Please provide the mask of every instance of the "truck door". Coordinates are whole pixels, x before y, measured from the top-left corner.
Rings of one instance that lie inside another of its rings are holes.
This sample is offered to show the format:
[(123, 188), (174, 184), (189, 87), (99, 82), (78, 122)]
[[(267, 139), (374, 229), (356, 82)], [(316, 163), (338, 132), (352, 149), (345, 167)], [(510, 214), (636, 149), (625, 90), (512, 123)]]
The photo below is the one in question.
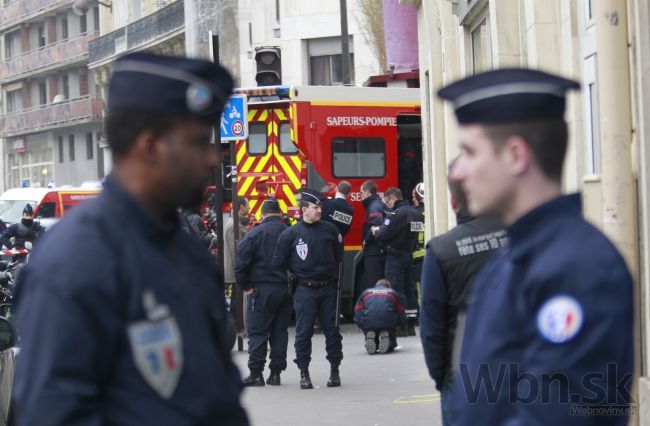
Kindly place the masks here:
[(405, 199), (410, 201), (412, 192), (414, 188), (418, 183), (423, 181), (422, 131), (420, 115), (414, 114), (400, 114), (397, 119), (398, 145), (398, 186), (402, 192)]

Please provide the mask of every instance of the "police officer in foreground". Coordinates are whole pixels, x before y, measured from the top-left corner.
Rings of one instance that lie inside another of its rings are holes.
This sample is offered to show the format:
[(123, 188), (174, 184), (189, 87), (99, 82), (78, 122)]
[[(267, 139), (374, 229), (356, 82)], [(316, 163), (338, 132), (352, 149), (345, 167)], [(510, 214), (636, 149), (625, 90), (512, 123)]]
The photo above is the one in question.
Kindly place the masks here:
[[(542, 72), (525, 69), (502, 69), (472, 76), (439, 90), (439, 96), (453, 102), (459, 125), (461, 155), (451, 171), (451, 179), (461, 182), (471, 215), (493, 214), (504, 221), (510, 240), (510, 247), (506, 252), (490, 259), (474, 280), (468, 299), (464, 335), (461, 342), (459, 370), (452, 396), (457, 425), (566, 425), (627, 425), (634, 365), (632, 280), (624, 260), (610, 241), (582, 217), (580, 194), (561, 195), (562, 169), (568, 138), (567, 123), (563, 120), (566, 91), (580, 88), (577, 82)], [(501, 376), (501, 385), (493, 392), (472, 392), (472, 382)]]
[(177, 208), (199, 205), (217, 159), (210, 143), (212, 126), (218, 122), (224, 104), (232, 90), (233, 80), (225, 69), (211, 62), (134, 52), (116, 60), (108, 91), (106, 131), (115, 164), (100, 196), (73, 210), (43, 238), (17, 282), (17, 322), (21, 340), (21, 362), (16, 364), (14, 417), (17, 425), (209, 425), (248, 425), (247, 416), (240, 403), (241, 379), (224, 342), (226, 331), (224, 289), (216, 268), (202, 245), (181, 229)]
[(354, 208), (347, 200), (351, 191), (351, 184), (347, 181), (341, 181), (337, 186), (337, 191), (334, 198), (325, 200), (322, 209), (322, 218), (336, 226), (343, 237), (346, 236), (350, 229), (354, 214)]
[[(0, 235), (0, 247), (5, 246), (8, 248), (25, 249), (25, 245), (28, 241), (31, 245), (45, 232), (45, 228), (41, 226), (38, 222), (34, 221), (34, 212), (33, 208), (30, 204), (26, 204), (22, 213), (22, 218), (20, 222), (11, 225), (4, 230)], [(13, 237), (13, 243), (10, 241)]]
[(385, 275), (394, 290), (404, 296), (406, 292), (407, 281), (411, 278), (410, 270), (412, 262), (412, 251), (415, 244), (415, 233), (411, 231), (411, 223), (416, 220), (416, 213), (408, 201), (403, 199), (401, 189), (394, 187), (387, 189), (384, 195), (385, 203), (390, 209), (382, 226), (372, 228), (372, 232), (377, 240), (385, 244), (386, 258)]
[[(467, 210), (466, 200), (459, 182), (448, 179), (451, 206), (456, 215), (457, 226), (445, 233), (431, 239), (427, 245), (421, 284), (421, 301), (420, 331), (425, 359), (429, 372), (441, 394), (441, 414), (443, 426), (453, 425), (454, 414), (449, 407), (453, 384), (453, 377), (451, 365), (453, 345), (456, 333), (458, 312), (463, 303), (468, 288), (472, 279), (496, 250), (507, 245), (507, 235), (500, 220), (488, 216), (472, 217)], [(449, 166), (450, 171), (453, 166), (453, 162)]]
[(295, 360), (301, 374), (300, 389), (312, 389), (313, 387), (308, 368), (311, 360), (311, 339), (313, 335), (316, 318), (320, 319), (326, 342), (327, 359), (331, 364), (330, 377), (327, 383), (327, 387), (336, 387), (341, 385), (339, 366), (343, 358), (341, 336), (336, 315), (338, 311), (338, 283), (339, 265), (343, 258), (342, 236), (334, 225), (321, 219), (321, 200), (311, 191), (303, 191), (301, 195), (300, 208), (302, 212), (302, 220), (286, 230), (280, 235), (273, 260), (274, 264), (292, 273), (298, 279), (294, 296), (294, 310), (296, 315)]
[(361, 185), (362, 203), (365, 209), (365, 219), (363, 227), (363, 240), (364, 268), (366, 279), (366, 287), (373, 287), (380, 279), (384, 278), (385, 272), (385, 256), (383, 244), (376, 239), (371, 229), (382, 225), (384, 221), (386, 207), (378, 193), (378, 189), (377, 184), (373, 181), (366, 181)]
[(274, 199), (266, 199), (261, 208), (262, 223), (250, 230), (237, 247), (235, 273), (236, 281), (248, 295), (249, 301), (246, 312), (247, 320), (246, 324), (249, 341), (249, 357), (248, 366), (251, 374), (243, 380), (244, 386), (265, 386), (263, 373), (267, 352), (267, 342), (270, 346), (270, 374), (265, 384), (280, 386), (280, 374), (287, 366), (288, 329), (292, 313), (291, 298), (288, 290), (286, 270), (273, 265), (272, 258), (279, 236), (288, 227), (281, 221), (281, 211), (278, 201)]

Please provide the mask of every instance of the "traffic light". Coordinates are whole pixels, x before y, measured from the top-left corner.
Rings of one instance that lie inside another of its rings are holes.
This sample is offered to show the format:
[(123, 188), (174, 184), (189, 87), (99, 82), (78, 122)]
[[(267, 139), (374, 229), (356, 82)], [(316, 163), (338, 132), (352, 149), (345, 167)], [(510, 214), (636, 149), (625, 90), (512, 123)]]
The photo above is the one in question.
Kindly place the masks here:
[(282, 81), (281, 72), (281, 52), (279, 47), (260, 47), (255, 49), (256, 73), (256, 79), (258, 86), (263, 86), (280, 85)]

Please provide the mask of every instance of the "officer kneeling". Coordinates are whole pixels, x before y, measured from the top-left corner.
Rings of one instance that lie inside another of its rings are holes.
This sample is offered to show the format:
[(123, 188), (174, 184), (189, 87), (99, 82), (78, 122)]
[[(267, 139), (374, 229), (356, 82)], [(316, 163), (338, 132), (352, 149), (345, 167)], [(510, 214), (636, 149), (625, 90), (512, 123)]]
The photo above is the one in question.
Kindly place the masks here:
[(397, 347), (396, 336), (396, 329), (398, 325), (403, 326), (406, 322), (404, 297), (392, 289), (389, 280), (382, 279), (377, 282), (376, 287), (365, 290), (360, 296), (355, 307), (354, 320), (365, 335), (365, 347), (368, 354), (373, 355), (378, 351), (383, 354), (391, 352)]
[(236, 281), (250, 297), (246, 313), (247, 319), (247, 331), (249, 339), (249, 357), (248, 366), (251, 374), (243, 380), (244, 386), (265, 386), (262, 374), (266, 359), (267, 341), (271, 348), (269, 365), (271, 372), (266, 384), (273, 385), (280, 385), (280, 374), (287, 366), (288, 327), (291, 315), (291, 298), (287, 285), (287, 275), (285, 270), (272, 265), (272, 257), (280, 234), (287, 229), (280, 216), (281, 212), (277, 199), (267, 199), (261, 207), (262, 223), (251, 230), (237, 247), (235, 274)]
[(316, 318), (320, 319), (326, 341), (327, 359), (331, 365), (331, 372), (327, 387), (340, 386), (339, 366), (343, 357), (342, 348), (342, 339), (336, 317), (337, 313), (338, 293), (337, 283), (339, 264), (342, 260), (343, 252), (342, 237), (335, 226), (328, 222), (321, 220), (321, 200), (310, 190), (302, 190), (300, 205), (302, 213), (302, 220), (281, 234), (276, 249), (273, 261), (275, 265), (290, 270), (297, 280), (294, 298), (294, 310), (296, 315), (295, 360), (301, 372), (300, 389), (313, 389), (308, 369), (311, 359), (311, 339), (313, 335)]

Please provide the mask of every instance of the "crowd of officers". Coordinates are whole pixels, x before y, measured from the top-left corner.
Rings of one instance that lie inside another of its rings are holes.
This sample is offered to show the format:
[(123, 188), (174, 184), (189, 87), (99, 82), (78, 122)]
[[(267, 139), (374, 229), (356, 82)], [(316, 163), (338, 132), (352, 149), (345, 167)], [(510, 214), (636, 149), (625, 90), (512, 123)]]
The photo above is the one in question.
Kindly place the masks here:
[[(235, 281), (248, 297), (245, 322), (249, 341), (249, 375), (242, 382), (247, 386), (280, 385), (280, 373), (287, 368), (288, 331), (292, 310), (296, 317), (295, 361), (300, 371), (300, 388), (313, 389), (309, 368), (311, 357), (311, 340), (318, 322), (326, 339), (327, 358), (331, 366), (328, 388), (341, 385), (339, 367), (343, 358), (342, 337), (339, 330), (343, 257), (343, 240), (349, 231), (356, 211), (348, 200), (353, 187), (348, 181), (340, 181), (334, 198), (326, 198), (318, 191), (306, 188), (298, 192), (300, 217), (297, 223), (289, 227), (282, 221), (279, 203), (273, 197), (264, 201), (261, 208), (261, 223), (253, 227), (238, 244), (234, 269)], [(412, 192), (415, 207), (403, 199), (401, 191), (397, 187), (388, 188), (381, 199), (375, 182), (367, 181), (360, 187), (366, 212), (363, 236), (365, 283), (355, 309), (355, 320), (366, 335), (366, 349), (370, 354), (392, 352), (397, 345), (396, 336), (414, 336), (418, 309), (417, 283), (412, 274), (414, 253), (423, 252), (423, 185), (418, 185)], [(268, 344), (270, 348), (270, 373), (265, 382), (263, 376)]]

